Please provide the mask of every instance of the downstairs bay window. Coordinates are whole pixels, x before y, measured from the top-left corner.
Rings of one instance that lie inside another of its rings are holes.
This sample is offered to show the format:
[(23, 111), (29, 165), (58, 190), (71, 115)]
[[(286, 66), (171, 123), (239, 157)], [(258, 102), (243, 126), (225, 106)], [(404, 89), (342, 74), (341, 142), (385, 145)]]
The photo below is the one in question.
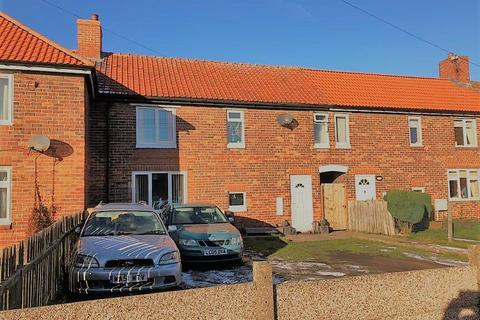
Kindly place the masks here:
[(480, 186), (479, 182), (480, 170), (476, 169), (455, 169), (453, 170), (448, 170), (449, 196), (449, 200), (480, 200)]

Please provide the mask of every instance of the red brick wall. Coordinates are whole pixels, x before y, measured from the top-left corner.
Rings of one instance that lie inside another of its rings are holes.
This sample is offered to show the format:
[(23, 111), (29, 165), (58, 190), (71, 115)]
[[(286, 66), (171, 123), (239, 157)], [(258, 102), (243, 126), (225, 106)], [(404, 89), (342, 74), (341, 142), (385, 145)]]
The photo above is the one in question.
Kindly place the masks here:
[(98, 19), (98, 17), (93, 17), (89, 20), (85, 19), (77, 19), (77, 44), (78, 54), (84, 57), (89, 58), (94, 60), (98, 60), (101, 58), (102, 46), (102, 32), (100, 23), (98, 20), (94, 20), (93, 18)]
[[(34, 206), (35, 172), (34, 162), (37, 157), (38, 184), (45, 204), (50, 207), (52, 200), (52, 190), (55, 190), (54, 196), (55, 204), (59, 207), (58, 215), (68, 214), (84, 209), (85, 180), (85, 82), (83, 76), (77, 76), (14, 72), (14, 113), (13, 126), (0, 126), (0, 166), (11, 166), (13, 183), (12, 190), (12, 226), (0, 226), (0, 246), (4, 246), (24, 238), (28, 234), (31, 223), (31, 213)], [(53, 140), (51, 145), (57, 147), (57, 153), (64, 156), (63, 161), (57, 162), (53, 171), (54, 158), (27, 151), (27, 142), (34, 134), (44, 134)]]
[[(227, 196), (229, 191), (247, 191), (248, 212), (238, 214), (272, 223), (279, 223), (285, 219), (290, 220), (290, 194), (289, 175), (308, 174), (312, 176), (315, 219), (321, 218), (322, 203), (320, 192), (319, 166), (330, 164), (340, 164), (349, 166), (349, 172), (337, 180), (345, 184), (349, 200), (355, 198), (354, 175), (359, 174), (370, 174), (383, 176), (383, 181), (377, 183), (377, 198), (381, 198), (382, 193), (394, 188), (408, 190), (412, 187), (424, 187), (433, 199), (440, 198), (446, 199), (448, 195), (447, 168), (480, 168), (479, 148), (458, 148), (454, 147), (453, 117), (437, 115), (422, 116), (423, 138), (424, 147), (416, 148), (409, 147), (408, 115), (396, 114), (350, 113), (350, 131), (351, 149), (335, 149), (333, 113), (330, 113), (330, 149), (314, 149), (313, 141), (312, 111), (289, 111), (299, 123), (293, 131), (279, 126), (276, 122), (276, 117), (287, 110), (245, 109), (246, 149), (227, 149), (226, 144), (226, 112), (224, 108), (189, 106), (182, 106), (177, 109), (178, 150), (135, 149), (135, 107), (126, 104), (112, 103), (109, 120), (110, 148), (110, 201), (131, 201), (131, 172), (144, 170), (173, 171), (186, 171), (188, 183), (188, 201), (212, 202), (224, 209), (228, 208)], [(480, 200), (455, 203), (456, 216), (464, 218), (480, 218)], [(275, 197), (284, 197), (284, 216), (276, 216)]]

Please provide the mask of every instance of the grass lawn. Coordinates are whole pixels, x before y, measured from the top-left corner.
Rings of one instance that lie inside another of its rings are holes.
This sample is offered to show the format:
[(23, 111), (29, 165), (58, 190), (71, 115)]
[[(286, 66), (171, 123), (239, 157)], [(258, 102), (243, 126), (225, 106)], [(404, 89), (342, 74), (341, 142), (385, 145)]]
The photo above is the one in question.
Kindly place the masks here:
[[(429, 230), (422, 231), (409, 235), (409, 238), (413, 240), (452, 246), (463, 248), (469, 248), (467, 247), (473, 243), (461, 241), (454, 241), (450, 243), (448, 241), (448, 234), (446, 229), (427, 229)], [(476, 222), (454, 221), (454, 238), (475, 240), (480, 241), (480, 223)]]
[(256, 252), (260, 252), (271, 259), (278, 259), (290, 261), (318, 261), (328, 263), (332, 263), (335, 255), (341, 252), (372, 256), (382, 256), (397, 259), (405, 259), (409, 258), (405, 254), (413, 254), (425, 257), (432, 257), (465, 261), (469, 259), (465, 256), (452, 253), (436, 253), (411, 247), (393, 245), (375, 241), (356, 239), (350, 238), (344, 239), (298, 242), (287, 242), (280, 238), (247, 238), (244, 239), (246, 249)]

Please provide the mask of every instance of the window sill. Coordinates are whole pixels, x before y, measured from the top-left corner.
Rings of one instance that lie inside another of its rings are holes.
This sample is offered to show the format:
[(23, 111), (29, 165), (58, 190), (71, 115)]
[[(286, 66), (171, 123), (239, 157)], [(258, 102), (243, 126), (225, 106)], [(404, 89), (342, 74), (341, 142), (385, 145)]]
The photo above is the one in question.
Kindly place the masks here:
[(338, 149), (351, 149), (351, 145), (336, 145), (335, 148)]
[(330, 145), (316, 144), (314, 144), (314, 149), (323, 149), (325, 150), (330, 149)]
[(136, 148), (139, 149), (177, 149), (177, 146), (175, 145), (136, 145)]
[(9, 126), (13, 125), (13, 121), (8, 121), (0, 120), (0, 126)]
[(456, 148), (467, 149), (473, 149), (478, 148), (478, 145), (455, 145)]
[(421, 149), (425, 147), (424, 146), (423, 144), (414, 145), (416, 144), (410, 144), (410, 147), (413, 148), (417, 148)]
[(227, 144), (227, 148), (230, 149), (245, 149), (245, 144)]
[(235, 213), (240, 212), (246, 212), (247, 210), (248, 209), (244, 206), (230, 206), (228, 210)]
[(476, 198), (464, 199), (455, 199), (449, 198), (449, 201), (454, 202), (469, 202), (480, 201), (480, 198)]

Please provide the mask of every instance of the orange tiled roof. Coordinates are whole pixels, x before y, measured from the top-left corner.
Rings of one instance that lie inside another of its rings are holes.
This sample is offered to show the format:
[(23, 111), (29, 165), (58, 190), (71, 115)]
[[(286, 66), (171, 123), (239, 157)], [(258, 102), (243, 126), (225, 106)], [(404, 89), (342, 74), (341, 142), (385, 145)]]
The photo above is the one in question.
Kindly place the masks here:
[(70, 66), (93, 66), (92, 62), (75, 54), (69, 50), (57, 44), (2, 12), (0, 12), (0, 61), (42, 64), (50, 64)]
[(122, 54), (108, 54), (97, 66), (100, 93), (107, 94), (136, 95), (174, 99), (192, 99), (277, 104), (325, 105), (353, 107), (384, 108), (450, 111), (480, 112), (480, 91), (459, 86), (445, 79), (330, 71), (291, 67), (281, 67), (207, 61)]

